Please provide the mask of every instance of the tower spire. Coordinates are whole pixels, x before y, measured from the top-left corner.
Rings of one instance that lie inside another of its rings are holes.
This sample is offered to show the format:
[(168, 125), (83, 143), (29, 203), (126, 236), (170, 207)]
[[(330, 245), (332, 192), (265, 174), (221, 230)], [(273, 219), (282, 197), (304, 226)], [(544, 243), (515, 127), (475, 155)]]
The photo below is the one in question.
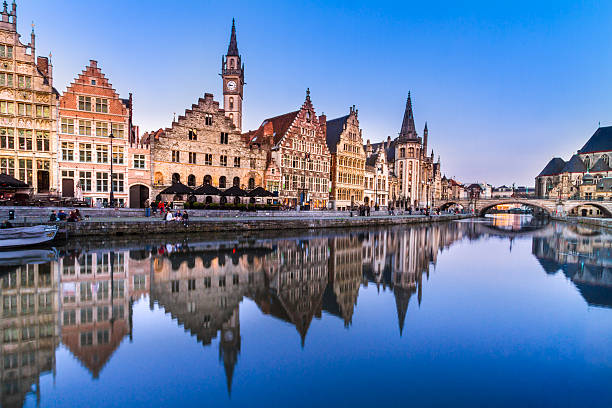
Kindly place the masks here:
[(230, 40), (228, 48), (227, 56), (239, 56), (237, 44), (236, 33), (235, 23), (235, 19), (233, 17), (232, 22), (232, 26)]
[(402, 140), (417, 139), (417, 134), (414, 122), (414, 117), (412, 108), (411, 95), (409, 91), (407, 101), (401, 129), (399, 138)]

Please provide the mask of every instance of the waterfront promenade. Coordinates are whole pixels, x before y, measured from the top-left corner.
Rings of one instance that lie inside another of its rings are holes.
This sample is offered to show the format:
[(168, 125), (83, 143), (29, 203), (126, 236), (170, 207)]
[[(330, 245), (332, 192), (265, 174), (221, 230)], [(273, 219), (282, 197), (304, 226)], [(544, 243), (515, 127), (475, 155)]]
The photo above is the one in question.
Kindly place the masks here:
[(56, 224), (60, 226), (61, 235), (65, 237), (110, 235), (134, 235), (203, 232), (236, 232), (269, 230), (369, 227), (448, 221), (473, 217), (468, 214), (446, 214), (437, 216), (411, 215), (406, 212), (389, 215), (387, 211), (373, 211), (369, 217), (359, 217), (355, 211), (352, 217), (348, 211), (279, 211), (240, 212), (236, 211), (194, 210), (189, 211), (190, 218), (188, 222), (162, 220), (159, 214), (145, 218), (144, 210), (126, 209), (102, 209), (88, 208), (79, 210), (86, 219), (75, 223), (63, 222), (49, 222), (48, 217), (52, 209), (58, 211), (58, 208), (37, 208), (15, 207), (0, 209), (0, 219), (7, 219), (10, 210), (15, 210), (15, 219), (11, 222), (16, 226), (26, 226), (42, 224)]

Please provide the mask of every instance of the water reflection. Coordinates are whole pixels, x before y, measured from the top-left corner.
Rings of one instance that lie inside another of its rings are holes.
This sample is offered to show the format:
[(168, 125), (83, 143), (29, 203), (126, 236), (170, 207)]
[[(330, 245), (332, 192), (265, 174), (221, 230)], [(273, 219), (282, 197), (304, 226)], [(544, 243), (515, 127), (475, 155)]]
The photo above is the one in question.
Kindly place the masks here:
[[(409, 303), (415, 294), (419, 305), (424, 294), (423, 281), (428, 279), (440, 253), (458, 242), (497, 238), (507, 240), (511, 246), (514, 239), (532, 239), (532, 251), (547, 274), (562, 272), (573, 281), (589, 305), (612, 307), (612, 278), (610, 274), (612, 237), (607, 233), (589, 228), (552, 224), (546, 225), (527, 217), (496, 217), (493, 222), (474, 221), (378, 230), (322, 231), (276, 237), (253, 235), (238, 238), (216, 237), (200, 242), (192, 238), (163, 241), (72, 243), (61, 249), (59, 260), (36, 265), (2, 266), (2, 311), (1, 406), (22, 406), (28, 393), (40, 400), (39, 377), (56, 371), (55, 353), (61, 342), (95, 379), (101, 376), (105, 366), (125, 339), (132, 339), (132, 307), (140, 298), (147, 297), (152, 310), (157, 304), (206, 348), (218, 337), (219, 359), (225, 370), (227, 389), (231, 394), (234, 371), (241, 353), (240, 305), (245, 297), (251, 299), (263, 314), (295, 326), (301, 347), (305, 347), (308, 332), (313, 319), (326, 315), (339, 320), (350, 329), (361, 286), (374, 285), (379, 292), (390, 293), (395, 297), (398, 336), (402, 336)], [(516, 225), (526, 223), (526, 232)]]

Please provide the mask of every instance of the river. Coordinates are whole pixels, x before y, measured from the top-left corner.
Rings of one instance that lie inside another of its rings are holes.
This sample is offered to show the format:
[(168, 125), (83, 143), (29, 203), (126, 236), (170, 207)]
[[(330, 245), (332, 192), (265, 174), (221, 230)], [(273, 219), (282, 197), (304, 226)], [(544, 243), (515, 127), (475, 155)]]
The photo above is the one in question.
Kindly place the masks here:
[(528, 216), (498, 215), (485, 219), (379, 229), (321, 230), (243, 235), (145, 237), (141, 239), (74, 241), (53, 249), (14, 254), (25, 263), (7, 261), (8, 255), (0, 253), (2, 296), (0, 368), (1, 407), (68, 407), (245, 406), (254, 407), (373, 406), (502, 407), (535, 406), (612, 407), (612, 233), (608, 230), (537, 220)]

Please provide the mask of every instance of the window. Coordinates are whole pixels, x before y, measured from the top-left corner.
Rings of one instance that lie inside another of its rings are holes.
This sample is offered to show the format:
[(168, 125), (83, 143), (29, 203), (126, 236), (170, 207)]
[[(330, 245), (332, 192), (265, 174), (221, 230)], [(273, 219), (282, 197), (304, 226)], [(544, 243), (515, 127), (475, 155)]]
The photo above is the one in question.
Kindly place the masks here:
[(122, 146), (113, 146), (112, 149), (112, 158), (113, 164), (120, 164), (120, 165), (124, 164), (124, 150)]
[(220, 135), (220, 143), (223, 144), (228, 144), (228, 133), (226, 132), (221, 132)]
[(196, 179), (195, 175), (191, 174), (188, 177), (187, 185), (193, 187), (196, 185)]
[(205, 159), (204, 164), (207, 165), (212, 165), (212, 154), (205, 154)]
[(8, 74), (0, 73), (0, 86), (4, 86), (13, 87), (14, 83), (13, 82), (13, 74)]
[(189, 129), (188, 134), (189, 141), (190, 140), (196, 141), (197, 139), (197, 133), (195, 129)]
[(108, 99), (100, 98), (96, 98), (96, 112), (107, 113), (108, 113)]
[(0, 158), (0, 173), (7, 174), (13, 177), (15, 176), (15, 159), (9, 158)]
[(93, 332), (85, 332), (80, 334), (80, 342), (81, 346), (91, 346), (93, 343)]
[(92, 126), (91, 121), (83, 120), (79, 120), (79, 135), (90, 136), (92, 132)]
[(220, 158), (220, 165), (223, 166), (227, 166), (227, 156), (225, 155), (221, 155)]
[(188, 155), (189, 163), (194, 164), (196, 163), (196, 153), (192, 152), (189, 152)]
[(229, 109), (232, 110), (233, 110), (234, 106), (234, 101), (233, 97), (230, 97), (229, 100)]
[(235, 157), (234, 160), (234, 167), (240, 167), (240, 157)]
[(239, 276), (238, 274), (234, 274), (232, 278), (233, 278), (232, 280), (233, 285), (238, 285), (239, 283)]
[(219, 277), (219, 286), (220, 288), (224, 288), (226, 285), (226, 280), (225, 276), (221, 276), (223, 277)]
[(83, 111), (91, 111), (92, 109), (92, 104), (91, 97), (85, 96), (79, 96), (79, 99), (78, 110)]
[[(256, 167), (256, 160), (255, 158), (251, 158), (250, 161), (250, 167), (251, 169), (255, 169)], [(274, 169), (272, 169), (272, 174), (274, 174)]]
[(13, 58), (13, 47), (9, 45), (0, 45), (0, 57), (5, 58)]
[(142, 275), (133, 275), (134, 289), (137, 291), (146, 289), (146, 277), (143, 273)]
[(204, 287), (208, 289), (211, 288), (211, 277), (204, 277)]
[(46, 152), (50, 151), (50, 139), (49, 132), (45, 131), (37, 131), (37, 135), (36, 133), (37, 139), (37, 150), (40, 151)]
[(195, 279), (189, 279), (188, 282), (188, 291), (192, 291), (196, 289), (196, 283)]
[(92, 79), (91, 81), (91, 85), (96, 85), (96, 80)]
[(145, 155), (141, 154), (135, 154), (133, 160), (134, 164), (134, 168), (140, 169), (144, 169), (145, 167)]
[(92, 190), (92, 172), (88, 171), (80, 171), (79, 174), (79, 184), (83, 192), (91, 192)]
[(100, 172), (96, 172), (96, 191), (99, 192), (108, 192), (108, 174), (106, 173)]
[(36, 117), (39, 118), (49, 118), (50, 116), (50, 106), (46, 105), (36, 105)]
[(219, 179), (219, 188), (226, 188), (226, 178), (225, 176), (221, 176)]
[(21, 150), (26, 150), (31, 151), (33, 146), (32, 134), (33, 130), (28, 130), (20, 129), (18, 130), (19, 148)]
[(61, 121), (61, 132), (65, 134), (74, 134), (74, 119), (62, 118)]
[(19, 159), (19, 179), (31, 185), (32, 181), (32, 177), (33, 163), (31, 159)]
[(97, 145), (96, 148), (96, 159), (97, 163), (108, 163), (108, 146), (102, 145)]
[(240, 178), (238, 177), (234, 177), (233, 180), (232, 185), (236, 187), (240, 187)]
[(179, 283), (181, 283), (177, 280), (172, 280), (171, 283), (171, 289), (172, 293), (178, 293), (180, 289)]
[(14, 114), (14, 103), (12, 102), (4, 101), (0, 101), (0, 113), (7, 114)]
[(96, 136), (101, 137), (107, 137), (108, 135), (108, 124), (104, 122), (96, 122)]
[(80, 143), (79, 146), (79, 161), (82, 162), (92, 162), (92, 144), (88, 143)]
[(19, 75), (17, 76), (18, 80), (18, 87), (20, 88), (31, 89), (32, 78), (28, 76)]
[(172, 162), (180, 162), (180, 152), (175, 150), (172, 150)]
[(209, 126), (213, 125), (213, 118), (212, 114), (206, 114), (205, 117), (205, 125)]
[(74, 143), (72, 142), (62, 142), (61, 144), (62, 156), (62, 160), (65, 161), (73, 161), (74, 159)]
[(255, 180), (254, 178), (250, 178), (248, 182), (248, 189), (251, 190), (255, 189)]
[(111, 128), (112, 133), (115, 138), (118, 138), (123, 139), (124, 137), (124, 125), (122, 124), (116, 123), (112, 123)]
[(0, 128), (0, 148), (5, 149), (14, 149), (15, 146), (14, 141), (14, 130), (12, 129)]
[(97, 333), (97, 344), (108, 344), (110, 336), (109, 335), (109, 331), (107, 330), (98, 330)]
[(124, 174), (122, 173), (113, 173), (112, 184), (112, 188), (114, 192), (124, 192)]
[(32, 116), (32, 104), (18, 103), (18, 115), (23, 116)]

